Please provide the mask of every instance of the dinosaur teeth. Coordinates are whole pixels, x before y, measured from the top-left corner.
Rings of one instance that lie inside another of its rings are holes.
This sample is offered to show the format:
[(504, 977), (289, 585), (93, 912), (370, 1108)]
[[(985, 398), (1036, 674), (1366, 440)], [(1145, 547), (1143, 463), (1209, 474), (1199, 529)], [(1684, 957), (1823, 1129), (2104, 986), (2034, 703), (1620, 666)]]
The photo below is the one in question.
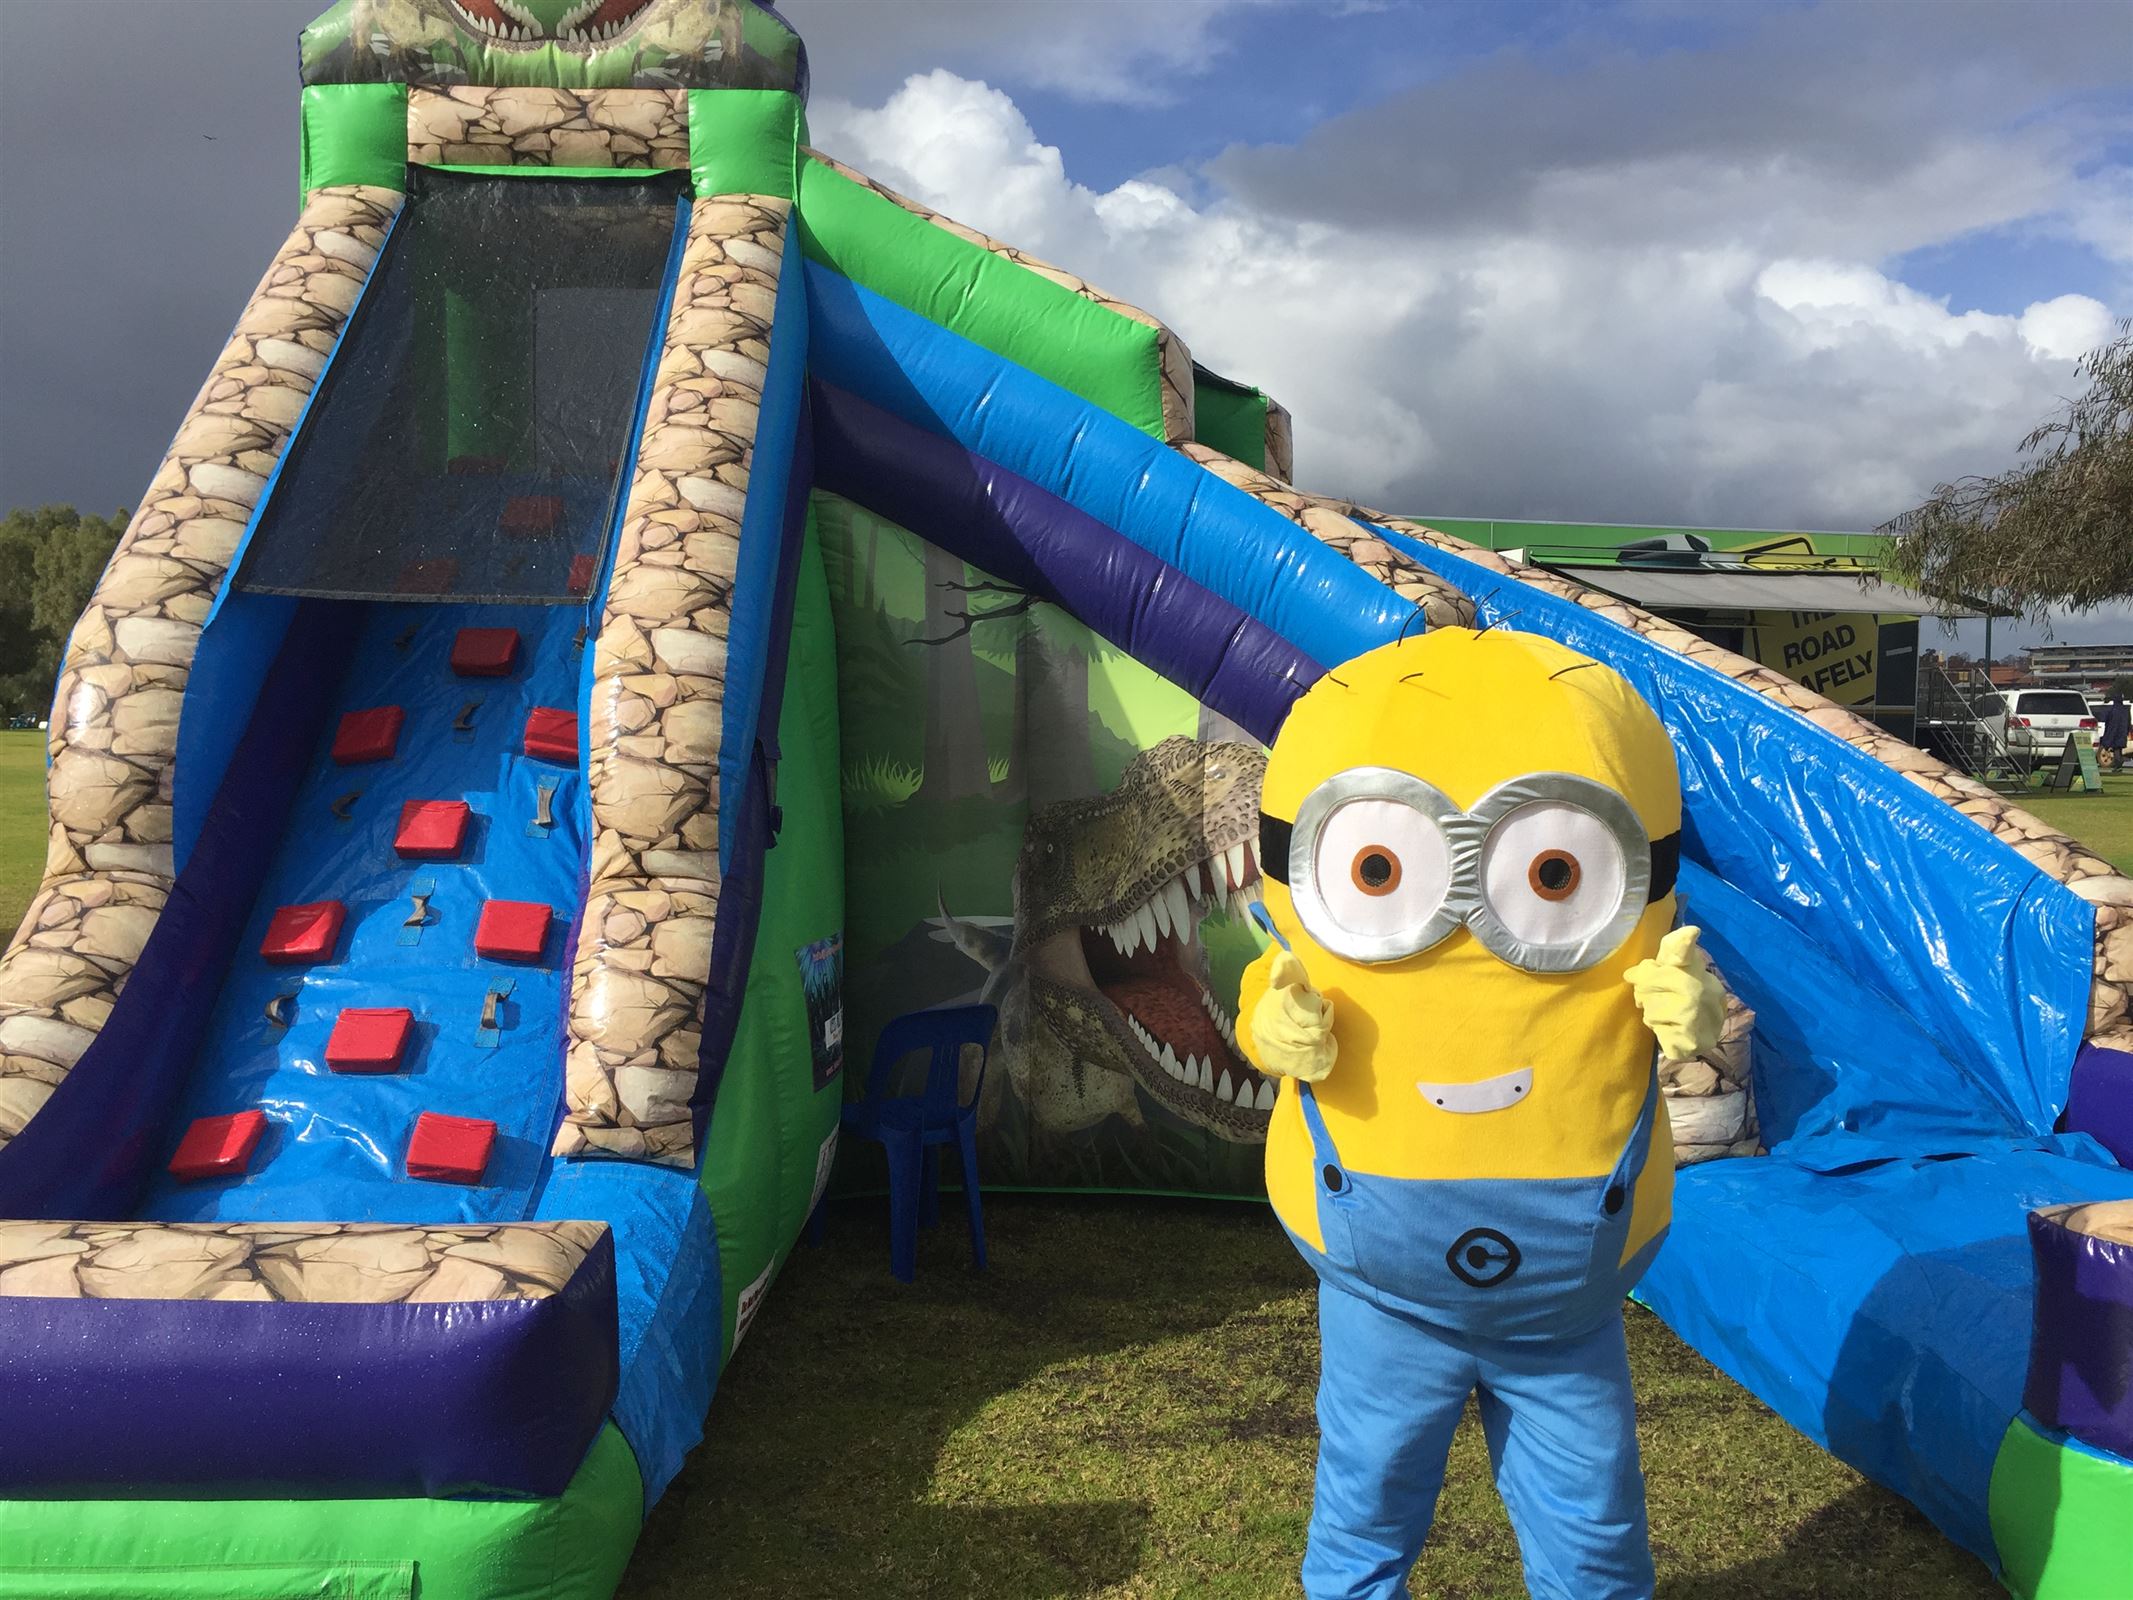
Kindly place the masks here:
[(1226, 888), (1232, 890), (1239, 888), (1243, 884), (1245, 875), (1245, 850), (1241, 842), (1230, 847), (1224, 852), (1223, 860), (1227, 881)]
[(1143, 914), (1152, 913), (1154, 924), (1164, 938), (1170, 937), (1172, 931), (1171, 910), (1167, 894), (1159, 891), (1151, 900)]
[(1134, 914), (1140, 940), (1151, 952), (1158, 946), (1159, 938), (1156, 915), (1150, 906), (1144, 905)]
[(1194, 915), (1191, 903), (1182, 880), (1175, 880), (1165, 888), (1163, 899), (1168, 902), (1171, 924), (1177, 936), (1182, 940), (1196, 925), (1197, 919)]
[(1222, 1074), (1216, 1092), (1216, 1099), (1222, 1103), (1233, 1103), (1235, 1097), (1233, 1081), (1230, 1073), (1226, 1068)]
[(1270, 1079), (1262, 1081), (1258, 1089), (1256, 1109), (1269, 1112), (1273, 1109), (1276, 1097), (1276, 1084)]

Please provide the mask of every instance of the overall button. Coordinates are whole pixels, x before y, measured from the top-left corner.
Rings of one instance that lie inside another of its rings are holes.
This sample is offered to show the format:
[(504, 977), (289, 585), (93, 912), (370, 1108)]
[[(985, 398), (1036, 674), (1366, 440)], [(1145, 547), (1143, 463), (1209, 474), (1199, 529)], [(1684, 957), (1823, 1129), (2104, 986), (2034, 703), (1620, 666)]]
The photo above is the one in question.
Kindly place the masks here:
[(1345, 1178), (1338, 1166), (1328, 1163), (1322, 1170), (1323, 1181), (1328, 1191), (1337, 1194), (1345, 1188)]
[(1624, 1205), (1625, 1193), (1621, 1184), (1613, 1184), (1606, 1190), (1603, 1201), (1605, 1212), (1611, 1216), (1618, 1214)]
[(1521, 1263), (1521, 1253), (1509, 1237), (1496, 1229), (1479, 1227), (1468, 1230), (1452, 1243), (1445, 1258), (1450, 1270), (1463, 1282), (1474, 1288), (1490, 1288), (1502, 1284), (1515, 1274)]

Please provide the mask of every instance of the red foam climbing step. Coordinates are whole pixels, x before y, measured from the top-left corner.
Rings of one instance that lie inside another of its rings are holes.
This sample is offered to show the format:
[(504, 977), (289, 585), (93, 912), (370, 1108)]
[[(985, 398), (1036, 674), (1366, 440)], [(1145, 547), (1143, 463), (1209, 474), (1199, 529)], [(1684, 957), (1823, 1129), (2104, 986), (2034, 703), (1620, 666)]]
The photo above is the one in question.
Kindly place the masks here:
[(557, 708), (537, 707), (529, 711), (523, 735), (523, 749), (527, 756), (552, 762), (575, 764), (578, 758), (578, 718), (575, 712)]
[(268, 963), (287, 965), (314, 964), (328, 960), (333, 953), (345, 920), (345, 907), (336, 900), (280, 907), (272, 916), (259, 952)]
[(409, 594), (444, 594), (450, 592), (456, 583), (460, 565), (455, 558), (443, 557), (408, 561), (401, 569), (395, 583), (395, 592)]
[(425, 1111), (419, 1114), (407, 1150), (406, 1167), (409, 1178), (472, 1184), (480, 1181), (493, 1147), (497, 1127), (493, 1121)]
[(404, 723), (404, 709), (396, 704), (344, 713), (340, 721), (332, 747), (332, 757), (336, 764), (346, 766), (389, 760), (395, 753), (398, 734)]
[(571, 593), (581, 595), (589, 592), (597, 574), (597, 565), (593, 556), (585, 553), (573, 555), (568, 576), (568, 586)]
[(450, 660), (451, 671), (460, 676), (506, 676), (513, 670), (518, 657), (519, 635), (515, 628), (461, 628), (456, 634)]
[(403, 803), (394, 840), (395, 851), (399, 856), (417, 859), (447, 859), (458, 855), (463, 846), (469, 822), (470, 808), (466, 802), (409, 800)]
[(169, 1163), (168, 1171), (182, 1181), (231, 1176), (245, 1171), (266, 1127), (264, 1112), (255, 1109), (232, 1114), (199, 1118), (192, 1122)]
[(564, 508), (562, 497), (554, 495), (516, 495), (507, 499), (499, 519), (499, 530), (507, 536), (530, 537), (549, 534), (562, 521)]
[(326, 1045), (325, 1058), (328, 1067), (335, 1072), (382, 1073), (397, 1069), (412, 1029), (412, 1012), (404, 1008), (345, 1008), (340, 1012)]
[(552, 916), (551, 906), (540, 903), (489, 900), (484, 903), (477, 925), (474, 942), (477, 953), (490, 959), (530, 961), (540, 958)]

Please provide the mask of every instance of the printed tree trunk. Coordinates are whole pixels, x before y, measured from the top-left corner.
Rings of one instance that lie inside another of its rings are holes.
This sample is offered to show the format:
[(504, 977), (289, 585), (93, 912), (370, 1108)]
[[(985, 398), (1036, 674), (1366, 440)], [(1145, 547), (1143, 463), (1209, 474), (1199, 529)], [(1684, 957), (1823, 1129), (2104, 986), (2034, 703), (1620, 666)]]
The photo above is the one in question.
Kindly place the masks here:
[(1048, 614), (1043, 624), (1029, 630), (1017, 651), (1017, 694), (1021, 731), (1015, 754), (1026, 799), (1033, 807), (1098, 792), (1089, 732), (1089, 661), (1072, 624), (1056, 614)]
[(924, 768), (919, 797), (935, 803), (988, 795), (990, 784), (965, 596), (966, 570), (963, 562), (928, 542), (924, 547), (925, 585), (925, 630), (920, 647), (927, 651)]
[(1030, 682), (1041, 622), (1037, 616), (1022, 616), (1016, 622), (1012, 725), (1008, 749), (1007, 771), (992, 789), (994, 799), (1009, 804), (1020, 804), (1025, 801), (1029, 727), (1029, 701), (1024, 687)]

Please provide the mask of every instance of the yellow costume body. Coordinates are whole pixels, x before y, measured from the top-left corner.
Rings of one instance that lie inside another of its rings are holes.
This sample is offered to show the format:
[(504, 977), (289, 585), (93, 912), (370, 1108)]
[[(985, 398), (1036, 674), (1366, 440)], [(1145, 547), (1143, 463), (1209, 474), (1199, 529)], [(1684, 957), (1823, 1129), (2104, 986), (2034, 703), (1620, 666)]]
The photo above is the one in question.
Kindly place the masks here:
[(1617, 673), (1550, 640), (1516, 633), (1439, 630), (1340, 665), (1297, 702), (1272, 749), (1261, 802), (1265, 912), (1280, 940), (1246, 971), (1239, 1006), (1254, 1064), (1285, 1078), (1267, 1142), (1267, 1184), (1276, 1213), (1322, 1279), (1321, 1471), (1304, 1582), (1313, 1598), (1397, 1595), (1429, 1525), (1451, 1427), (1476, 1389), (1534, 1594), (1584, 1600), (1649, 1595), (1651, 1578), (1619, 1306), (1671, 1219), (1671, 1141), (1656, 1081), (1655, 1029), (1677, 1054), (1715, 1039), (1723, 1000), (1687, 929), (1673, 931), (1680, 802), (1671, 744), (1655, 714)]

